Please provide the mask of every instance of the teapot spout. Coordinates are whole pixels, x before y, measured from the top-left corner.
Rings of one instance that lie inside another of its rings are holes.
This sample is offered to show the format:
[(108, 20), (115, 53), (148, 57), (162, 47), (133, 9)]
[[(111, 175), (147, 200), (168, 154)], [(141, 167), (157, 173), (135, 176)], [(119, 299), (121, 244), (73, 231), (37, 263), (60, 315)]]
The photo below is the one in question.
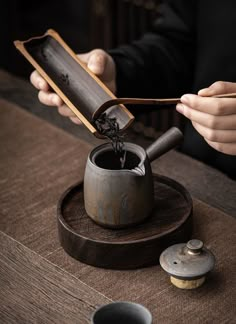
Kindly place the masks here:
[(146, 152), (150, 162), (154, 161), (157, 158), (164, 154), (178, 145), (183, 139), (183, 135), (181, 131), (177, 128), (176, 127), (172, 127), (166, 132), (161, 136), (152, 144), (146, 149)]
[(141, 165), (140, 165), (136, 167), (133, 169), (132, 168), (132, 173), (134, 173), (139, 176), (145, 176), (145, 172), (146, 174), (145, 169), (145, 168), (143, 164)]

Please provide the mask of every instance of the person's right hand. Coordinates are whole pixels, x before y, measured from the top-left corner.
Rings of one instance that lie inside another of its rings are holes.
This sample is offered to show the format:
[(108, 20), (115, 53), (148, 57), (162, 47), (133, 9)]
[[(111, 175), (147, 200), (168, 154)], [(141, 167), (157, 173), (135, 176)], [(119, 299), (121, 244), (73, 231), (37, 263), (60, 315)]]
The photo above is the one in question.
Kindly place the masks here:
[[(98, 76), (105, 85), (114, 93), (116, 92), (116, 72), (115, 63), (110, 55), (104, 51), (100, 49), (96, 49), (87, 53), (78, 55), (79, 59), (86, 64), (89, 69), (97, 76)], [(63, 116), (69, 117), (73, 122), (77, 124), (81, 124), (80, 120), (76, 117), (74, 113), (67, 107), (59, 96), (54, 92), (50, 88), (47, 82), (46, 82), (35, 69), (30, 76), (30, 80), (33, 86), (39, 90), (38, 97), (40, 102), (46, 105), (51, 106), (57, 106), (59, 113)]]

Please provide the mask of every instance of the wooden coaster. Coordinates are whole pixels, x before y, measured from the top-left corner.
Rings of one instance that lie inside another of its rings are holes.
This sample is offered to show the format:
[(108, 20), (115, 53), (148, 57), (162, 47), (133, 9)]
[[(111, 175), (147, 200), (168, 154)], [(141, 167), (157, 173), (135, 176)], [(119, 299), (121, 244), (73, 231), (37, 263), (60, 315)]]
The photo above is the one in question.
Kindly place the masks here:
[(155, 202), (155, 207), (151, 215), (141, 224), (125, 229), (107, 229), (100, 226), (93, 222), (86, 213), (84, 206), (83, 189), (83, 183), (78, 183), (67, 190), (60, 199), (58, 205), (58, 227), (60, 243), (66, 252), (75, 259), (87, 264), (99, 267), (115, 269), (131, 269), (153, 265), (159, 263), (159, 257), (162, 251), (171, 245), (188, 241), (190, 239), (192, 230), (192, 200), (190, 195), (184, 187), (172, 179), (162, 176), (154, 174)]

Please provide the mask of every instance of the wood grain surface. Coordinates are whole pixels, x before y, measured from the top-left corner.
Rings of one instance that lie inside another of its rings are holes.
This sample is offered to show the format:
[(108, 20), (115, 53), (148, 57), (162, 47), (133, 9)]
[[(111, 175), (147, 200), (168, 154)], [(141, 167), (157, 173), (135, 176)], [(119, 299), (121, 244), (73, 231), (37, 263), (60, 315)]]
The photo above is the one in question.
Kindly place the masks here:
[(191, 238), (192, 230), (192, 200), (188, 192), (182, 186), (171, 179), (153, 174), (155, 202), (153, 211), (145, 221), (138, 225), (123, 229), (110, 229), (102, 227), (93, 222), (86, 212), (84, 207), (83, 182), (67, 190), (60, 200), (58, 206), (58, 225), (60, 241), (63, 247), (71, 256), (80, 261), (91, 265), (105, 268), (120, 269), (130, 269), (153, 265), (159, 263), (159, 257), (163, 250), (173, 244), (184, 242)]
[(189, 322), (198, 324), (207, 323), (234, 323), (235, 315), (235, 311), (234, 304), (236, 300), (236, 293), (235, 288), (236, 277), (235, 273), (236, 269), (235, 257), (236, 243), (236, 223), (235, 219), (221, 212), (198, 200), (194, 199), (193, 212), (193, 221), (194, 225), (193, 238), (201, 239), (205, 244), (205, 246), (213, 252), (216, 258), (216, 264), (215, 268), (209, 276), (203, 286), (193, 291), (187, 291), (181, 290), (171, 285), (169, 278), (158, 265), (146, 268), (133, 270), (114, 270), (97, 268), (81, 263), (66, 255), (64, 251), (59, 249), (48, 256), (49, 260), (70, 272), (81, 280), (107, 296), (115, 300), (130, 300), (143, 304), (150, 310), (154, 317), (154, 323), (158, 323), (173, 324), (173, 323), (184, 324)]
[(61, 324), (90, 323), (91, 317), (96, 308), (111, 301), (107, 298), (62, 269), (48, 261), (0, 231), (0, 280), (1, 284), (0, 295), (0, 322), (9, 324), (14, 323), (50, 323)]
[(58, 241), (52, 241), (51, 237), (57, 237), (56, 218), (56, 204), (62, 192), (73, 183), (82, 180), (87, 155), (91, 148), (88, 144), (60, 130), (27, 112), (8, 103), (0, 101), (0, 127), (1, 157), (0, 161), (1, 177), (1, 187), (0, 204), (1, 208), (0, 229), (21, 242), (31, 246), (33, 248), (44, 255), (59, 247)]
[[(81, 263), (68, 256), (60, 246), (57, 233), (56, 208), (59, 197), (70, 185), (82, 179), (86, 157), (92, 147), (77, 138), (55, 127), (7, 101), (0, 100), (0, 140), (1, 144), (0, 175), (0, 230), (13, 238), (13, 240), (4, 238), (6, 245), (1, 241), (0, 247), (1, 255), (0, 261), (2, 272), (0, 279), (1, 291), (4, 286), (4, 292), (0, 304), (2, 323), (27, 323), (26, 318), (17, 317), (20, 309), (27, 314), (29, 324), (31, 319), (30, 310), (35, 309), (44, 301), (42, 294), (50, 294), (51, 283), (57, 285), (57, 275), (43, 286), (45, 290), (37, 291), (30, 279), (38, 262), (48, 275), (57, 270), (57, 266), (110, 299), (115, 300), (127, 300), (140, 302), (150, 310), (154, 318), (154, 323), (235, 323), (235, 274), (236, 224), (235, 219), (217, 209), (194, 198), (193, 203), (194, 237), (203, 240), (207, 246), (216, 256), (216, 267), (202, 287), (191, 292), (181, 291), (170, 284), (168, 276), (157, 266), (142, 269), (121, 271), (97, 268)], [(206, 201), (227, 209), (231, 215), (235, 215), (235, 183), (220, 173), (176, 152), (170, 152), (153, 163), (153, 171), (172, 177), (196, 193)], [(78, 282), (69, 280), (69, 292), (80, 289)], [(42, 266), (41, 256), (54, 264), (54, 270), (47, 265)], [(38, 310), (47, 318), (46, 307), (41, 305)], [(87, 299), (81, 296), (80, 305), (85, 305)], [(37, 323), (45, 323), (44, 319), (38, 319)], [(23, 265), (13, 251), (24, 261)], [(62, 287), (62, 295), (65, 299), (65, 289)], [(87, 314), (95, 305), (87, 309)], [(58, 307), (54, 313), (58, 316)], [(5, 96), (10, 94), (6, 89)], [(41, 298), (34, 297), (39, 293)], [(19, 267), (14, 264), (16, 259)], [(34, 296), (29, 295), (30, 290)], [(31, 255), (35, 256), (34, 262)], [(23, 248), (21, 244), (28, 248)]]

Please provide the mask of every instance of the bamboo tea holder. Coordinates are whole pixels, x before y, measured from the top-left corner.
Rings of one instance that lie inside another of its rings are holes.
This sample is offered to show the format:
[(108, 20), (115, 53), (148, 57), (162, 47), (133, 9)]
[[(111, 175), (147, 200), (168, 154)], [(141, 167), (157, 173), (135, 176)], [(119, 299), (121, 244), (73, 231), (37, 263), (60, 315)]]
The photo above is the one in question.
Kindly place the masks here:
[[(111, 92), (97, 76), (93, 74), (64, 41), (56, 31), (49, 29), (44, 35), (30, 38), (24, 41), (15, 40), (14, 45), (48, 83), (51, 87), (82, 122), (97, 138), (105, 138), (97, 130), (94, 123), (96, 118), (101, 114), (99, 109), (105, 102), (116, 99), (115, 95)], [(116, 104), (106, 110), (107, 117), (112, 118), (116, 118), (120, 131), (122, 131), (130, 125), (135, 118), (123, 104)]]

